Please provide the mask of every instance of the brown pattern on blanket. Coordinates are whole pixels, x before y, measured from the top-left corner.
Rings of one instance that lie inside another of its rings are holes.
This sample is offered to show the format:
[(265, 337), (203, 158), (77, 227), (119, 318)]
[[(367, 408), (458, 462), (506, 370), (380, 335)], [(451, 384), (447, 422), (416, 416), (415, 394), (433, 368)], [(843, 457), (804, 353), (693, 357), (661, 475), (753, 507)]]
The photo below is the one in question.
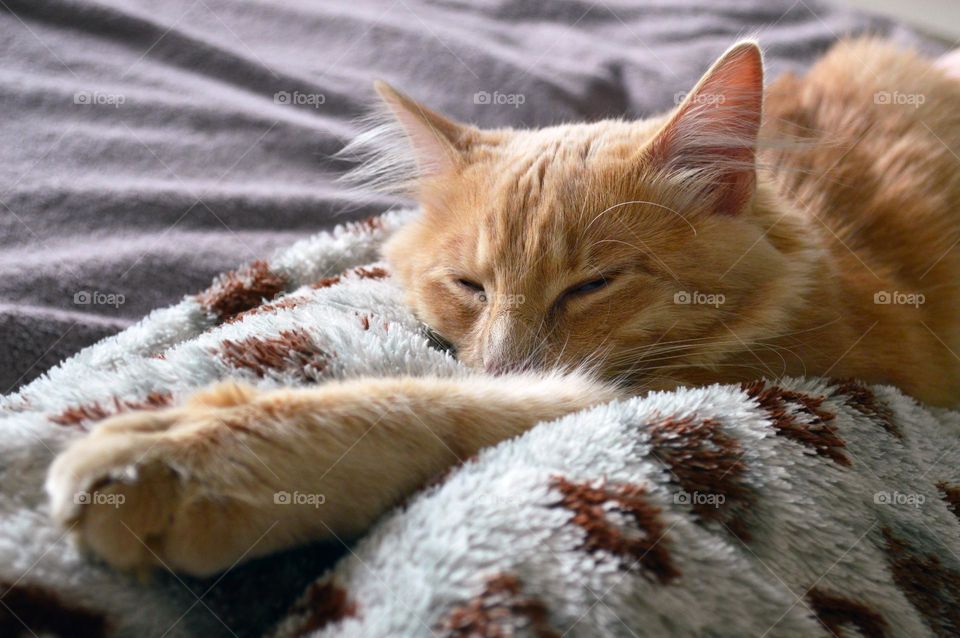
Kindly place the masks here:
[(286, 289), (286, 282), (282, 277), (272, 272), (267, 261), (257, 260), (242, 268), (222, 275), (206, 290), (197, 295), (197, 301), (221, 322), (228, 321), (237, 315), (260, 305), (265, 300), (271, 300)]
[(883, 638), (887, 636), (888, 624), (882, 615), (865, 604), (842, 595), (831, 593), (819, 587), (814, 587), (806, 594), (811, 607), (819, 621), (837, 638), (844, 638), (847, 634), (843, 627), (853, 626), (858, 631), (857, 635), (861, 635), (867, 638)]
[(328, 578), (311, 584), (306, 593), (290, 610), (289, 616), (300, 619), (296, 626), (291, 631), (290, 636), (307, 636), (328, 626), (349, 617), (354, 617), (358, 614), (356, 603), (351, 600), (347, 592), (332, 579)]
[(241, 340), (224, 340), (220, 345), (219, 353), (223, 360), (234, 368), (252, 371), (257, 377), (262, 378), (272, 371), (293, 373), (305, 380), (317, 380), (327, 365), (328, 355), (315, 344), (311, 336), (302, 328), (281, 331), (278, 336), (270, 338), (249, 337)]
[(112, 406), (106, 407), (96, 402), (71, 406), (55, 416), (50, 417), (50, 420), (60, 425), (80, 425), (88, 421), (98, 421), (129, 410), (146, 410), (157, 409), (171, 405), (172, 395), (168, 392), (151, 392), (142, 400), (129, 399), (124, 401), (117, 397), (113, 397)]
[(896, 584), (920, 615), (933, 633), (939, 637), (950, 637), (960, 635), (960, 573), (955, 568), (947, 567), (937, 555), (921, 553), (906, 540), (886, 526), (882, 531), (888, 563)]
[(342, 279), (342, 275), (336, 275), (329, 277), (325, 277), (311, 284), (311, 288), (320, 289), (330, 287), (336, 285), (340, 283)]
[(956, 516), (960, 519), (960, 485), (950, 483), (943, 481), (937, 483), (938, 490), (943, 494), (943, 498), (946, 503), (948, 509)]
[(356, 267), (353, 271), (360, 279), (382, 279), (389, 276), (389, 271), (383, 267), (377, 266), (372, 267)]
[(559, 638), (562, 634), (549, 624), (548, 612), (543, 602), (538, 598), (523, 594), (521, 582), (517, 576), (512, 574), (500, 574), (487, 580), (482, 591), (474, 598), (452, 609), (436, 628), (437, 635), (446, 638), (503, 638), (520, 635), (531, 635), (537, 638)]
[(668, 418), (652, 423), (649, 428), (652, 455), (667, 466), (671, 475), (682, 491), (675, 495), (677, 504), (688, 504), (702, 520), (722, 522), (733, 533), (744, 542), (750, 541), (750, 533), (744, 516), (755, 500), (753, 492), (743, 480), (746, 472), (742, 447), (739, 441), (725, 432), (717, 420), (689, 417), (682, 419)]
[[(644, 574), (665, 585), (681, 575), (671, 556), (665, 525), (661, 518), (661, 509), (651, 504), (646, 497), (646, 488), (638, 485), (621, 485), (613, 486), (574, 482), (561, 477), (552, 477), (551, 486), (564, 496), (558, 505), (569, 509), (573, 514), (572, 522), (582, 528), (586, 533), (582, 548), (591, 554), (603, 552), (618, 557), (620, 568), (626, 571), (636, 570), (639, 566)], [(635, 527), (623, 530), (607, 516), (611, 509), (623, 513)]]
[(889, 406), (882, 402), (870, 388), (853, 380), (835, 380), (830, 384), (833, 389), (831, 398), (840, 397), (845, 400), (846, 404), (855, 409), (865, 416), (878, 423), (889, 433), (899, 439), (903, 439), (903, 434), (899, 427), (895, 424), (893, 412)]
[(310, 299), (303, 297), (283, 297), (270, 303), (259, 305), (237, 314), (225, 320), (224, 323), (235, 323), (243, 320), (250, 316), (269, 313), (274, 314), (282, 310), (288, 310), (299, 306)]
[[(778, 435), (783, 436), (811, 448), (817, 455), (829, 458), (838, 464), (847, 467), (851, 465), (851, 459), (842, 451), (846, 444), (839, 436), (836, 428), (832, 422), (836, 415), (820, 407), (826, 398), (788, 390), (775, 385), (767, 387), (765, 381), (760, 380), (741, 384), (742, 389), (766, 411)], [(798, 415), (806, 416), (807, 424), (798, 419)]]
[(348, 227), (354, 232), (372, 233), (384, 229), (384, 225), (383, 220), (380, 215), (373, 215), (355, 222), (351, 222)]

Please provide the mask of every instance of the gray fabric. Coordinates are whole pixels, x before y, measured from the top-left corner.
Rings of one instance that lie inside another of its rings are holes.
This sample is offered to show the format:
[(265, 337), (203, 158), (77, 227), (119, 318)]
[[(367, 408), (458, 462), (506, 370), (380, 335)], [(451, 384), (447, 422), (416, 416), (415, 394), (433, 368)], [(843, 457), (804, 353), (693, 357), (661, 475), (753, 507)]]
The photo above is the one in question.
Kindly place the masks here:
[[(4, 63), (0, 75), (0, 154), (0, 377), (0, 394), (11, 391), (78, 349), (122, 328), (149, 311), (204, 287), (215, 274), (338, 221), (382, 211), (388, 200), (350, 196), (333, 182), (344, 167), (329, 158), (355, 130), (351, 122), (372, 103), (371, 79), (382, 78), (454, 116), (486, 125), (538, 125), (615, 115), (638, 116), (666, 108), (736, 36), (755, 34), (765, 45), (772, 73), (806, 65), (839, 34), (871, 30), (913, 41), (907, 31), (886, 22), (800, 0), (695, 0), (642, 2), (419, 0), (275, 3), (228, 0), (6, 0), (0, 4), (0, 43)], [(490, 104), (474, 98), (478, 92), (490, 93)], [(95, 303), (76, 303), (85, 290)]]

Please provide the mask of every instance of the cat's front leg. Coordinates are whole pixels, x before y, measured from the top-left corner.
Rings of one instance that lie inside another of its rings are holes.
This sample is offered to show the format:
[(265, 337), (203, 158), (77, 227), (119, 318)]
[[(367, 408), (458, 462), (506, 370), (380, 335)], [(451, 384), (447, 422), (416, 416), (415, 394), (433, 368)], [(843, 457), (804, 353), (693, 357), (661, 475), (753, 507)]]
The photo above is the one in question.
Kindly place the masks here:
[(271, 425), (257, 415), (256, 400), (263, 395), (253, 388), (226, 382), (199, 393), (182, 406), (160, 411), (135, 411), (103, 421), (86, 437), (76, 441), (55, 459), (46, 482), (53, 518), (69, 530), (78, 543), (118, 568), (137, 570), (158, 566), (200, 575), (229, 566), (246, 552), (256, 555), (277, 545), (277, 538), (268, 533), (256, 547), (252, 545), (273, 525), (272, 484), (283, 481), (285, 466), (275, 460), (276, 444), (257, 452)]
[(517, 434), (539, 422), (615, 398), (616, 390), (579, 376), (514, 376), (491, 378), (443, 379), (421, 378), (372, 379), (328, 384), (314, 388), (264, 392), (227, 382), (202, 392), (181, 407), (155, 412), (135, 412), (112, 418), (69, 447), (52, 465), (47, 482), (53, 515), (85, 546), (117, 568), (138, 569), (160, 566), (197, 575), (213, 574), (242, 560), (316, 539), (351, 536), (364, 531), (378, 516), (437, 474), (485, 447)]

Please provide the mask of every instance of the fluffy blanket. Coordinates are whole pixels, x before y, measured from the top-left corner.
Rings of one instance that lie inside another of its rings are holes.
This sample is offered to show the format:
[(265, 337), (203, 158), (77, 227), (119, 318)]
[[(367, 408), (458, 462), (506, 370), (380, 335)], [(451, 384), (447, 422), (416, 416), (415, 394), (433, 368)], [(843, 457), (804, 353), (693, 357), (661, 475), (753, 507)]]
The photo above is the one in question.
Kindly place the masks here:
[(478, 0), (464, 1), (408, 0), (292, 1), (204, 0), (3, 0), (0, 4), (0, 102), (0, 338), (0, 394), (7, 394), (71, 354), (208, 284), (213, 276), (349, 218), (359, 219), (386, 209), (391, 201), (359, 198), (334, 183), (345, 167), (328, 159), (358, 132), (352, 121), (370, 109), (373, 79), (381, 78), (454, 116), (485, 125), (543, 125), (615, 115), (642, 116), (672, 106), (678, 92), (688, 90), (713, 59), (740, 35), (756, 33), (764, 44), (771, 73), (804, 68), (841, 33), (871, 31), (914, 45), (923, 44), (904, 27), (812, 0)]
[[(474, 375), (436, 347), (405, 308), (385, 266), (373, 262), (382, 239), (413, 213), (400, 211), (321, 234), (221, 278), (210, 288), (80, 353), (0, 403), (3, 463), (0, 470), (0, 633), (4, 636), (333, 636), (796, 636), (952, 636), (960, 632), (960, 413), (926, 408), (889, 387), (867, 387), (853, 381), (789, 380), (683, 390), (608, 404), (549, 423), (478, 455), (385, 517), (356, 546), (338, 542), (259, 560), (203, 582), (162, 573), (144, 584), (79, 555), (47, 521), (41, 485), (51, 456), (108, 414), (175, 403), (206, 383), (230, 376), (263, 386), (307, 384), (360, 375), (417, 374)], [(321, 574), (337, 552), (346, 554), (331, 571)]]

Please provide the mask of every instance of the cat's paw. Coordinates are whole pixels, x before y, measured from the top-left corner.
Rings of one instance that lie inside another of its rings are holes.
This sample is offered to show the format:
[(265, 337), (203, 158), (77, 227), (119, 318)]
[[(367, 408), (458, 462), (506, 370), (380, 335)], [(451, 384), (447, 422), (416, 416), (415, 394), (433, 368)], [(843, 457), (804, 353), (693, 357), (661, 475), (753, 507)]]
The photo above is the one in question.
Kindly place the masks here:
[(229, 567), (253, 550), (252, 544), (267, 531), (271, 522), (257, 512), (269, 511), (271, 504), (250, 501), (266, 500), (268, 495), (248, 484), (239, 474), (252, 474), (245, 468), (231, 467), (230, 442), (224, 443), (223, 410), (192, 402), (181, 408), (154, 412), (134, 412), (109, 419), (60, 454), (50, 468), (46, 486), (54, 519), (69, 531), (82, 548), (88, 549), (116, 568), (137, 571), (158, 567), (204, 576)]
[(179, 503), (180, 485), (175, 469), (161, 460), (165, 446), (163, 439), (173, 414), (166, 412), (136, 412), (111, 419), (101, 424), (85, 438), (76, 442), (56, 458), (50, 469), (46, 484), (52, 515), (56, 521), (70, 531), (79, 545), (92, 551), (116, 568), (135, 569), (158, 563), (152, 554), (158, 552), (167, 541), (169, 527)]

